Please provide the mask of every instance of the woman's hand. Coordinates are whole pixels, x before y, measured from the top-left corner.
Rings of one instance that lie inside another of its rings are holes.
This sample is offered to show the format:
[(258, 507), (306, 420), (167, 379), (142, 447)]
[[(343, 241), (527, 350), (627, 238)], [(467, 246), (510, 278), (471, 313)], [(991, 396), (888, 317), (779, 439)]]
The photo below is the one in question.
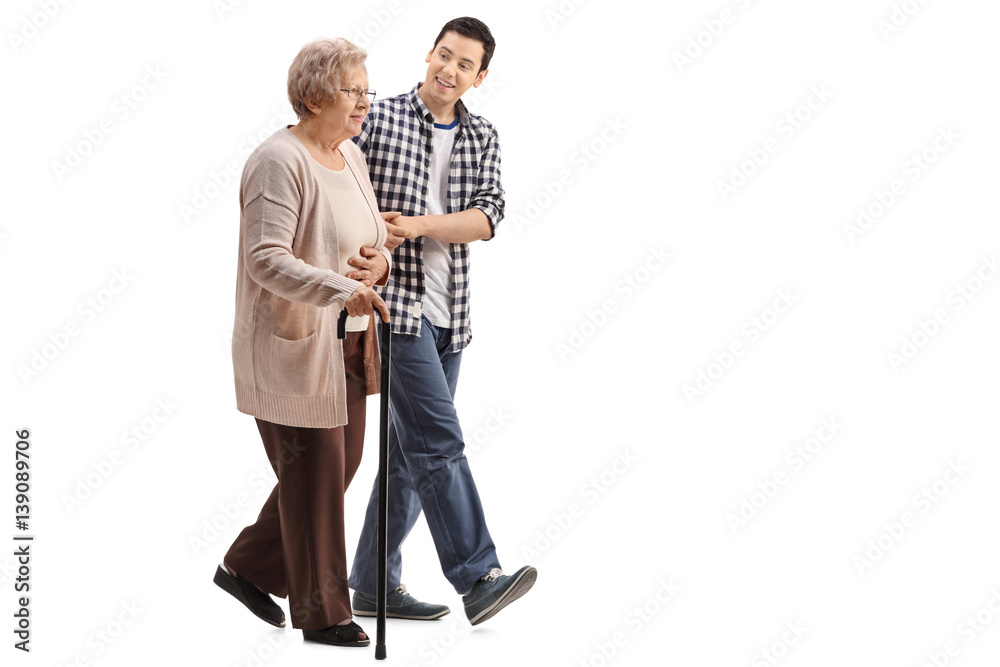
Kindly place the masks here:
[(381, 313), (383, 321), (389, 322), (389, 312), (387, 306), (379, 295), (368, 286), (362, 285), (356, 289), (345, 302), (345, 306), (350, 316), (355, 317), (373, 314), (376, 309)]
[(385, 257), (379, 250), (365, 246), (360, 249), (362, 257), (352, 257), (348, 259), (348, 264), (361, 269), (347, 273), (346, 277), (362, 282), (365, 286), (370, 287), (377, 283), (388, 270), (388, 263)]

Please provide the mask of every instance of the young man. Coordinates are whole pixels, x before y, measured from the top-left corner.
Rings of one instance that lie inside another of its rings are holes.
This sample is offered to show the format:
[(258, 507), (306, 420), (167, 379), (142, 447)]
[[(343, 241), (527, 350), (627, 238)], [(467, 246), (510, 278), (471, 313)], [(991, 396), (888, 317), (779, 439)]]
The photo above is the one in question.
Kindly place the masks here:
[[(488, 121), (467, 111), (460, 98), (470, 87), (478, 87), (486, 77), (495, 42), (486, 24), (466, 16), (445, 24), (425, 60), (428, 65), (425, 79), (406, 94), (374, 103), (355, 141), (365, 154), (375, 192), (389, 230), (394, 263), (387, 285), (380, 291), (391, 311), (392, 331), (389, 440), (387, 610), (388, 617), (428, 620), (450, 613), (447, 606), (419, 602), (401, 586), (401, 545), (423, 509), (445, 575), (463, 597), (466, 614), (473, 625), (481, 623), (530, 590), (537, 576), (535, 568), (527, 566), (508, 576), (502, 573), (464, 450), (464, 441), (454, 402), (462, 350), (470, 342), (469, 242), (492, 239), (504, 212), (497, 133)], [(375, 616), (377, 481), (374, 485), (349, 582), (354, 591), (354, 614)]]

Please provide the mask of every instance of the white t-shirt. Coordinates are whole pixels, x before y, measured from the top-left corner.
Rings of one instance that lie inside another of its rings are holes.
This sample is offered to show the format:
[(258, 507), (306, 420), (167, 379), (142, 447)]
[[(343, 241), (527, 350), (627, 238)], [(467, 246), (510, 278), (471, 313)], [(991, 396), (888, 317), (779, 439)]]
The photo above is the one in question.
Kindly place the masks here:
[[(332, 170), (313, 160), (313, 167), (330, 203), (336, 226), (340, 264), (338, 271), (342, 275), (358, 269), (346, 262), (349, 258), (362, 256), (359, 249), (363, 246), (373, 247), (377, 243), (379, 221), (375, 217), (358, 183), (350, 169), (346, 166), (338, 171)], [(369, 315), (358, 317), (347, 317), (346, 331), (363, 331), (367, 330)]]
[[(425, 292), (422, 304), (422, 312), (436, 327), (451, 328), (452, 298), (453, 293), (451, 244), (427, 237), (423, 237), (423, 258)], [(457, 131), (458, 119), (456, 114), (455, 122), (446, 126), (434, 123), (433, 144), (429, 168), (429, 184), (426, 202), (428, 215), (447, 215), (448, 185), (452, 150)]]

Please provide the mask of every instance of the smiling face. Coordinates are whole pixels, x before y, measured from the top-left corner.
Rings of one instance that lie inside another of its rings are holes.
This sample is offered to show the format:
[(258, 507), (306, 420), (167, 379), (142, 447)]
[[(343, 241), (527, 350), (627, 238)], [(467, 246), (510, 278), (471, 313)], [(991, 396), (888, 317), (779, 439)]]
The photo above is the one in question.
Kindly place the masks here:
[[(317, 124), (318, 133), (324, 143), (337, 144), (360, 133), (363, 121), (370, 108), (370, 102), (365, 94), (359, 100), (351, 100), (348, 92), (338, 91), (336, 98), (326, 100), (317, 107), (310, 105), (310, 109), (316, 114), (313, 118)], [(339, 87), (349, 89), (357, 87), (363, 90), (368, 90), (368, 78), (365, 68), (359, 66), (348, 72), (343, 78)]]
[(420, 97), (435, 116), (450, 116), (455, 103), (471, 87), (478, 87), (489, 70), (478, 71), (484, 55), (483, 43), (449, 30), (428, 54), (425, 60), (428, 64), (426, 78), (419, 90)]

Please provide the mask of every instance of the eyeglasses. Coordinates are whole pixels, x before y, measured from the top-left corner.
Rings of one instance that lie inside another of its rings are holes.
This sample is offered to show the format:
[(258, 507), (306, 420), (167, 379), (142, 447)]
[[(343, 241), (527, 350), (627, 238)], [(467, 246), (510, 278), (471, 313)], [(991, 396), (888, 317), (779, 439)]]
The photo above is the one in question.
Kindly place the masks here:
[(349, 100), (360, 100), (362, 94), (365, 94), (370, 102), (374, 100), (376, 95), (376, 90), (365, 90), (358, 87), (355, 87), (350, 89), (339, 89), (340, 91), (347, 92)]

